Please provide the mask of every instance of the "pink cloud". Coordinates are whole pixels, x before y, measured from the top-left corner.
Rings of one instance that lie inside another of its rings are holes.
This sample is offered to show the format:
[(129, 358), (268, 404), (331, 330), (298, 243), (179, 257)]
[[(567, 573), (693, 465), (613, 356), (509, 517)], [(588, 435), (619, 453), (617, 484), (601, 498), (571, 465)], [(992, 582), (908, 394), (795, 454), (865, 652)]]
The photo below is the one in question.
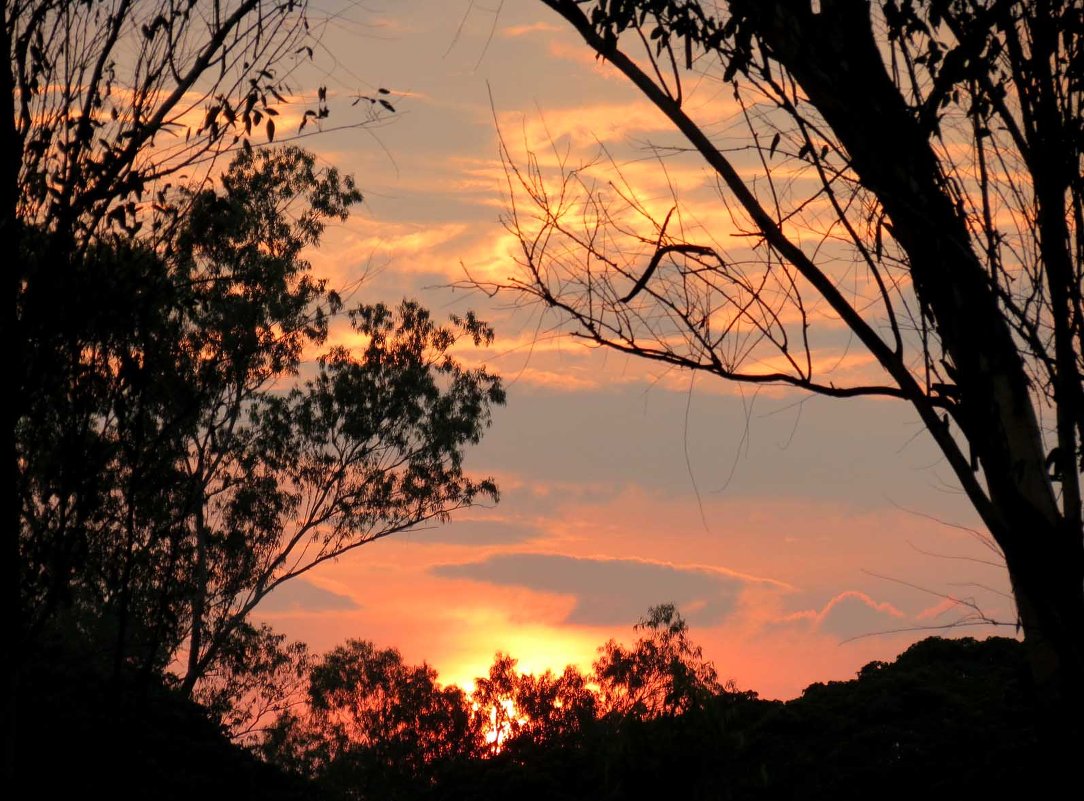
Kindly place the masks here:
[(523, 24), (508, 26), (501, 29), (500, 35), (507, 38), (515, 38), (538, 33), (548, 34), (565, 32), (566, 28), (551, 23), (541, 22), (535, 22), (533, 23)]

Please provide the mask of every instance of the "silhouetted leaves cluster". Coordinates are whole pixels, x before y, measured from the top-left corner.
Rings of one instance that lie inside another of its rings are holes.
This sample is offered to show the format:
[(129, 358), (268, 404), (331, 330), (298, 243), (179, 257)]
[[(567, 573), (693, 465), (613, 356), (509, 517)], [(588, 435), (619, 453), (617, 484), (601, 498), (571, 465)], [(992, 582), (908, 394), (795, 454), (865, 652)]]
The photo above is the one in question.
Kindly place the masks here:
[(189, 801), (193, 798), (230, 799), (234, 801), (312, 801), (329, 797), (310, 781), (263, 761), (231, 741), (209, 712), (156, 680), (135, 683), (103, 674), (96, 666), (95, 643), (73, 634), (69, 627), (63, 635), (45, 634), (29, 658), (19, 690), (23, 710), (14, 757), (19, 767), (20, 785), (8, 788), (8, 798), (68, 798), (95, 797), (127, 801)]
[(32, 228), (26, 236), (17, 306), (27, 370), (26, 399), (31, 412), (19, 417), (15, 430), (20, 510), (21, 607), (31, 629), (52, 625), (58, 613), (100, 645), (96, 659), (115, 674), (160, 675), (171, 665), (185, 693), (195, 693), (244, 733), (263, 713), (226, 707), (228, 697), (273, 710), (304, 668), (280, 637), (249, 625), (248, 615), (279, 585), (358, 546), (497, 494), (494, 482), (464, 474), (464, 450), (479, 441), (504, 393), (498, 378), (482, 368), (467, 368), (450, 354), (457, 341), (488, 345), (493, 332), (470, 313), (441, 326), (417, 303), (357, 305), (345, 314), (357, 347), (332, 346), (301, 376), (305, 351), (325, 345), (331, 317), (343, 312), (343, 301), (312, 271), (304, 250), (318, 245), (326, 223), (343, 220), (361, 197), (350, 178), (316, 166), (315, 156), (295, 148), (241, 151), (213, 188), (188, 191), (187, 210), (160, 245), (126, 235), (106, 238), (79, 254), (51, 232)]

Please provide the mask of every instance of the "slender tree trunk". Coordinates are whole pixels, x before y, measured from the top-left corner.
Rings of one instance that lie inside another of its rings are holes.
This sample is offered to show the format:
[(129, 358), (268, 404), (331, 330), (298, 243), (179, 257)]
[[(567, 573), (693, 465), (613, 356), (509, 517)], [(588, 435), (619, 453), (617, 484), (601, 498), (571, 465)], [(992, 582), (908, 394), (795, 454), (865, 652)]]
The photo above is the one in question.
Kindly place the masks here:
[[(24, 637), (20, 598), (19, 500), (17, 491), (19, 470), (14, 431), (24, 400), (18, 387), (15, 396), (8, 405), (4, 440), (10, 468), (8, 491), (4, 495), (8, 508), (3, 518), (9, 521), (4, 530), (0, 569), (2, 637), (7, 646), (2, 657), (2, 684), (0, 688), (2, 708), (2, 773), (5, 786), (14, 787), (16, 729), (20, 663), (23, 657)], [(7, 254), (8, 263), (14, 290), (13, 304), (4, 312), (0, 326), (0, 342), (15, 343), (15, 375), (23, 376), (23, 353), (16, 334), (17, 320), (16, 309), (20, 280), (17, 210), (19, 173), (21, 154), (15, 119), (15, 88), (12, 70), (12, 44), (8, 0), (0, 0), (0, 51), (6, 54), (5, 63), (0, 68), (0, 253)]]
[(182, 691), (186, 694), (191, 694), (201, 673), (201, 653), (203, 649), (205, 606), (208, 578), (206, 528), (203, 513), (202, 503), (197, 499), (195, 517), (196, 539), (196, 560), (191, 613), (192, 617), (187, 670), (181, 685)]

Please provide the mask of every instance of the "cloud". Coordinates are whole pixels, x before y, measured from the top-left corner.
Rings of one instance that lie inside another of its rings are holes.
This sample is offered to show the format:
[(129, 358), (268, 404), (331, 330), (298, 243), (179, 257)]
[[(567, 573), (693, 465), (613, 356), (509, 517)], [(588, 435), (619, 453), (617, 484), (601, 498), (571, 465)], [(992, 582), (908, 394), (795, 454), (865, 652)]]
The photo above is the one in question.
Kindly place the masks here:
[(515, 38), (534, 33), (543, 33), (547, 34), (560, 33), (564, 31), (563, 27), (551, 23), (541, 22), (536, 22), (532, 23), (508, 26), (503, 28), (500, 33), (502, 37), (509, 38)]
[(507, 134), (503, 137), (505, 146), (511, 150), (513, 159), (522, 163), (529, 149), (539, 163), (549, 168), (577, 166), (584, 175), (594, 173), (587, 166), (595, 166), (600, 178), (610, 177), (609, 162), (599, 148), (600, 143), (620, 144), (632, 139), (648, 139), (650, 134), (672, 135), (673, 128), (664, 115), (648, 101), (634, 98), (626, 101), (599, 100), (590, 104), (578, 104), (547, 108), (544, 114), (526, 114), (521, 110), (499, 111), (497, 115), (497, 128)]
[(907, 616), (890, 603), (877, 601), (861, 591), (848, 590), (836, 595), (820, 610), (805, 610), (789, 615), (773, 624), (769, 628), (788, 628), (793, 627), (827, 634), (840, 640), (846, 640), (873, 634), (886, 633), (900, 628)]
[(587, 558), (537, 553), (495, 554), (477, 562), (437, 565), (430, 572), (441, 578), (465, 579), (497, 585), (522, 587), (540, 592), (574, 596), (575, 603), (564, 622), (572, 625), (601, 626), (630, 624), (642, 617), (649, 607), (662, 603), (675, 603), (695, 625), (714, 625), (727, 618), (736, 608), (738, 596), (749, 583), (765, 581), (716, 568), (678, 565), (634, 559)]
[(304, 579), (296, 578), (284, 583), (270, 593), (260, 604), (260, 613), (307, 612), (317, 612), (360, 609), (359, 605), (349, 596), (324, 589)]
[(843, 639), (881, 632), (899, 627), (901, 620), (907, 616), (889, 603), (879, 603), (863, 593), (855, 591), (847, 591), (833, 598), (822, 611), (818, 620), (818, 629)]

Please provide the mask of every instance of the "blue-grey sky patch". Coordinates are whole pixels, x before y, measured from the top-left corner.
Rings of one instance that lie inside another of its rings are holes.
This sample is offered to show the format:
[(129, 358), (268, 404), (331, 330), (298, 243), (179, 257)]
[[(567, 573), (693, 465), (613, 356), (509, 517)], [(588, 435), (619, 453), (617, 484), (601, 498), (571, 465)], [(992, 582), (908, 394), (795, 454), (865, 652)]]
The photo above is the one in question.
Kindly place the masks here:
[(444, 578), (468, 579), (501, 586), (517, 586), (541, 592), (575, 596), (576, 603), (564, 622), (575, 625), (602, 626), (634, 624), (654, 605), (673, 602), (680, 609), (695, 609), (686, 616), (690, 623), (698, 625), (717, 625), (734, 611), (739, 594), (747, 584), (761, 580), (711, 568), (675, 565), (631, 559), (596, 559), (537, 553), (495, 554), (477, 562), (437, 565), (430, 572)]
[(319, 612), (357, 609), (361, 606), (348, 596), (322, 588), (302, 578), (295, 578), (284, 583), (270, 593), (259, 605), (260, 612)]
[(842, 503), (859, 510), (900, 505), (958, 522), (961, 508), (957, 492), (931, 492), (931, 487), (944, 487), (944, 469), (928, 435), (917, 425), (906, 405), (875, 399), (776, 398), (766, 395), (753, 400), (706, 391), (711, 379), (702, 379), (690, 396), (660, 387), (626, 386), (568, 393), (511, 386), (508, 408), (500, 410), (498, 422), (472, 455), (481, 469), (499, 473), (522, 470), (523, 454), (530, 453), (530, 474), (535, 481), (593, 484), (603, 478), (617, 487), (633, 483), (695, 501), (693, 476), (702, 496), (809, 499)]

